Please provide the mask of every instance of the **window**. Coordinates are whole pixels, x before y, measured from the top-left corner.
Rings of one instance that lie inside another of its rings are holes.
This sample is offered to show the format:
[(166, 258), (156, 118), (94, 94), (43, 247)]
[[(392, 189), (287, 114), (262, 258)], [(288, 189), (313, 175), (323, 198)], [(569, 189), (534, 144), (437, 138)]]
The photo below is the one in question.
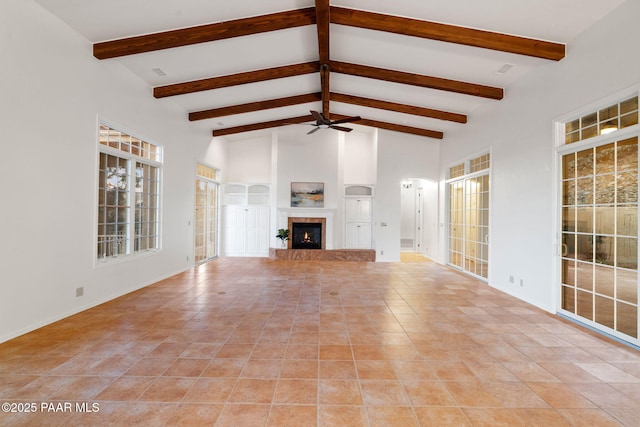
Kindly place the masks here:
[(464, 175), (465, 173), (465, 163), (461, 163), (461, 164), (456, 165), (449, 168), (449, 178), (451, 179), (459, 177)]
[(139, 252), (151, 251), (159, 248), (159, 184), (161, 165), (161, 152), (160, 147), (104, 125), (100, 125), (99, 132), (98, 216), (97, 221), (97, 259), (102, 261)]
[(597, 110), (565, 123), (565, 144), (569, 144), (597, 136), (603, 134), (607, 134), (623, 128), (638, 124), (638, 95)]

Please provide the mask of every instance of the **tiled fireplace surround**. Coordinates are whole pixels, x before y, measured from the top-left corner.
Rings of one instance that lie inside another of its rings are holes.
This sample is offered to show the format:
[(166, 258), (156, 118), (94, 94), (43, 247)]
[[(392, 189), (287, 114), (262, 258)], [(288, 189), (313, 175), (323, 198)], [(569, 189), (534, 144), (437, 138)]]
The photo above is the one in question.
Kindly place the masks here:
[[(288, 228), (293, 235), (294, 223), (312, 223), (316, 224), (320, 223), (322, 225), (321, 242), (321, 249), (326, 249), (326, 237), (327, 233), (326, 218), (297, 217), (288, 217)], [(287, 242), (287, 248), (292, 250), (292, 239), (290, 238)]]

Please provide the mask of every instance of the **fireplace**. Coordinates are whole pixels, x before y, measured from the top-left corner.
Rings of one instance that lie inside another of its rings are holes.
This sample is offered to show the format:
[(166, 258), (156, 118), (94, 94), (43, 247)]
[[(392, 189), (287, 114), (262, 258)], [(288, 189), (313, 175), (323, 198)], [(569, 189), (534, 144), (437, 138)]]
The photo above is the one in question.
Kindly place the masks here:
[(311, 218), (289, 217), (288, 220), (288, 226), (291, 231), (290, 245), (289, 249), (325, 249), (326, 235), (326, 218)]
[(304, 223), (292, 222), (292, 249), (322, 249), (322, 223)]

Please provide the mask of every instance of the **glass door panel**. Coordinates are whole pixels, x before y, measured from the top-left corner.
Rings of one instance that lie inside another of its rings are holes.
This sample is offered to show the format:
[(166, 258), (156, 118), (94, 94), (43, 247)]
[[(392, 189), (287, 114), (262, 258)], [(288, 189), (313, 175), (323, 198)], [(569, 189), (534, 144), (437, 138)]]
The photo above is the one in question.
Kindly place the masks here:
[(450, 200), (449, 223), (449, 262), (454, 265), (461, 268), (463, 267), (463, 246), (464, 234), (463, 203), (464, 198), (463, 189), (463, 182), (459, 181), (450, 184)]
[(218, 246), (217, 242), (218, 228), (218, 184), (208, 180), (200, 178), (196, 178), (195, 228), (194, 245), (194, 255), (196, 263), (203, 262), (218, 255)]
[(488, 174), (449, 183), (449, 263), (473, 274), (488, 279), (488, 247), (489, 225), (489, 175)]
[(195, 218), (195, 249), (194, 254), (196, 264), (206, 259), (206, 228), (207, 206), (206, 181), (198, 179), (196, 179), (196, 195)]
[(606, 327), (638, 339), (638, 271), (638, 142), (636, 137), (564, 155), (562, 159), (562, 216), (561, 293), (562, 309)]

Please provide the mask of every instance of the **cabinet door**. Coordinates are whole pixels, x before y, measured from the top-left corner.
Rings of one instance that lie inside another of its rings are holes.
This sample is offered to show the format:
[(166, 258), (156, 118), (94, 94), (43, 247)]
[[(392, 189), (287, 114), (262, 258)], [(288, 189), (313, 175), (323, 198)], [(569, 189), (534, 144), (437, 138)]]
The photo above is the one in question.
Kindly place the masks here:
[(345, 221), (370, 221), (371, 217), (371, 198), (347, 198), (345, 201)]
[(372, 232), (371, 227), (371, 222), (363, 222), (359, 223), (358, 242), (357, 249), (371, 249)]
[(247, 244), (246, 251), (247, 255), (267, 255), (269, 250), (269, 207), (249, 207), (247, 210), (247, 215), (246, 236)]
[(350, 249), (371, 249), (371, 226), (370, 222), (348, 222), (345, 227), (345, 248)]
[(234, 206), (227, 206), (223, 208), (223, 225), (224, 223), (223, 237), (224, 253), (227, 255), (238, 255), (243, 254), (246, 250), (246, 216), (245, 208)]
[(345, 248), (349, 249), (353, 249), (357, 248), (358, 240), (358, 230), (357, 225), (359, 224), (354, 222), (350, 222), (345, 224)]

